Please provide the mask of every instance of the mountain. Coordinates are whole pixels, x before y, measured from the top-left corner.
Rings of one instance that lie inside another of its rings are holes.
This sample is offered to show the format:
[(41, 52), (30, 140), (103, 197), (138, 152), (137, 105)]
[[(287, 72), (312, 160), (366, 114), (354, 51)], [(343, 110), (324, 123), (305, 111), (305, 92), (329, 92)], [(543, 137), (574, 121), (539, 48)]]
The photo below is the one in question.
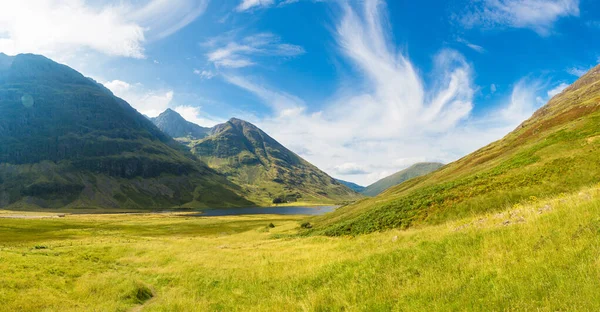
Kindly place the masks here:
[(165, 134), (123, 100), (114, 96), (108, 89), (70, 68), (38, 55), (24, 54), (12, 57), (0, 54), (0, 208), (36, 207), (51, 208), (65, 207), (136, 208), (148, 209), (181, 206), (195, 207), (252, 205), (238, 194), (242, 191), (204, 164)]
[(358, 193), (360, 193), (366, 188), (363, 186), (361, 186), (352, 182), (344, 181), (345, 180), (336, 179), (338, 182), (344, 185), (354, 191)]
[(179, 114), (171, 109), (167, 109), (157, 117), (150, 119), (160, 130), (174, 138), (178, 138), (195, 140), (207, 137), (210, 133), (211, 129), (209, 128), (202, 127), (198, 125), (187, 121)]
[(536, 202), (540, 199), (576, 191), (586, 186), (597, 185), (600, 181), (600, 66), (597, 66), (555, 97), (504, 138), (434, 172), (411, 180), (394, 187), (374, 198), (361, 201), (339, 209), (333, 213), (313, 220), (313, 232), (331, 235), (338, 235), (367, 233), (392, 228), (405, 228), (418, 224), (435, 224), (472, 215), (502, 210), (509, 206), (518, 207), (523, 204)]
[(418, 163), (413, 165), (408, 168), (391, 175), (380, 180), (366, 187), (361, 193), (367, 196), (375, 196), (381, 193), (390, 187), (395, 186), (404, 182), (410, 179), (424, 175), (434, 171), (442, 167), (444, 165), (440, 163)]
[(263, 204), (292, 202), (334, 203), (357, 199), (361, 196), (337, 181), (319, 169), (286, 148), (257, 127), (245, 121), (233, 118), (227, 122), (214, 127), (210, 137), (190, 143), (191, 151), (210, 166), (226, 176), (233, 182), (242, 187), (252, 201)]

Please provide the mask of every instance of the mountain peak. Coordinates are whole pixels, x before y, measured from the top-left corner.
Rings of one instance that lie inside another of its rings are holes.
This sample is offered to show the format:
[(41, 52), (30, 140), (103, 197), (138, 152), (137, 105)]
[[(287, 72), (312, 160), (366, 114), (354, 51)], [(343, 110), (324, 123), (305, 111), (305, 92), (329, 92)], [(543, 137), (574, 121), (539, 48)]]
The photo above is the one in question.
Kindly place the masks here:
[(206, 137), (210, 133), (211, 129), (202, 127), (198, 125), (188, 121), (177, 112), (169, 108), (155, 118), (151, 118), (151, 120), (160, 130), (174, 138), (182, 138), (201, 139)]
[(234, 118), (229, 119), (228, 123), (235, 124), (233, 125), (249, 126), (256, 127), (253, 124), (244, 120), (237, 118), (234, 117)]
[(193, 153), (201, 159), (205, 161), (214, 169), (223, 173), (236, 184), (252, 191), (252, 201), (270, 205), (274, 200), (293, 201), (334, 202), (358, 198), (358, 195), (285, 147), (256, 126), (246, 121), (232, 117), (228, 122), (213, 127), (212, 135), (198, 142), (192, 142), (191, 148)]
[(170, 108), (168, 108), (160, 114), (159, 115), (159, 116), (155, 118), (175, 118), (180, 119), (184, 121), (186, 121), (180, 114)]

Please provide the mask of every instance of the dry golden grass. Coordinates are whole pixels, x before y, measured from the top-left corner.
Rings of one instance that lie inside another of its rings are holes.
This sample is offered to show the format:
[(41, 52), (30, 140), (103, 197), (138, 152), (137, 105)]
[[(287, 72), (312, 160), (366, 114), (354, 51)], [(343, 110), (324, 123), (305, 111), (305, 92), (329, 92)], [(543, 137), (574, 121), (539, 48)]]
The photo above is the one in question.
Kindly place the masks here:
[(600, 193), (597, 186), (576, 193), (542, 201), (531, 197), (527, 203), (503, 211), (431, 226), (424, 226), (404, 231), (395, 230), (354, 237), (299, 237), (294, 235), (303, 217), (283, 216), (252, 216), (196, 218), (181, 214), (161, 215), (70, 215), (62, 218), (32, 220), (0, 218), (0, 310), (7, 311), (186, 311), (286, 311), (491, 310), (600, 310), (600, 298), (596, 295), (600, 285)]

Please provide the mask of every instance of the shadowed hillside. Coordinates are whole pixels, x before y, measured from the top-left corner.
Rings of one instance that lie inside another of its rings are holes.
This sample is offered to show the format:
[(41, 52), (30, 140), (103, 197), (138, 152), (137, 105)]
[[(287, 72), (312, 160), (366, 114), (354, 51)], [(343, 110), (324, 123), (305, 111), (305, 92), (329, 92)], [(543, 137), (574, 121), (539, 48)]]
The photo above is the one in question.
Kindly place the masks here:
[(433, 173), (406, 182), (390, 189), (379, 196), (344, 207), (329, 215), (315, 219), (316, 232), (329, 235), (360, 234), (392, 228), (406, 228), (415, 224), (440, 222), (465, 216), (503, 209), (531, 198), (541, 198), (574, 191), (584, 186), (597, 183), (600, 179), (600, 66), (597, 66), (572, 85), (556, 96), (530, 118), (505, 137)]
[(18, 208), (27, 207), (42, 207), (163, 208), (177, 206), (223, 206), (252, 204), (239, 196), (237, 188), (198, 160), (121, 99), (114, 96), (108, 89), (68, 67), (36, 55), (20, 55), (12, 57), (1, 54), (0, 59), (0, 207)]
[(346, 186), (354, 191), (359, 193), (363, 191), (364, 191), (365, 187), (352, 182), (344, 181), (345, 180), (336, 179), (338, 182)]

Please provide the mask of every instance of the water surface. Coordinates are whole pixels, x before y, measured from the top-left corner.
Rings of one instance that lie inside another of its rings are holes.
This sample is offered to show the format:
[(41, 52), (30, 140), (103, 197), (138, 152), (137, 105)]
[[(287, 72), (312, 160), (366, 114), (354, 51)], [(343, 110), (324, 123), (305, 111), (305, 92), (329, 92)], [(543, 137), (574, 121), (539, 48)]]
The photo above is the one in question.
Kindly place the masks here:
[(313, 207), (299, 206), (288, 206), (284, 207), (246, 208), (236, 208), (216, 209), (204, 210), (198, 214), (193, 214), (192, 216), (204, 217), (211, 216), (221, 216), (244, 215), (269, 214), (284, 215), (321, 215), (335, 210), (339, 206), (317, 206)]

